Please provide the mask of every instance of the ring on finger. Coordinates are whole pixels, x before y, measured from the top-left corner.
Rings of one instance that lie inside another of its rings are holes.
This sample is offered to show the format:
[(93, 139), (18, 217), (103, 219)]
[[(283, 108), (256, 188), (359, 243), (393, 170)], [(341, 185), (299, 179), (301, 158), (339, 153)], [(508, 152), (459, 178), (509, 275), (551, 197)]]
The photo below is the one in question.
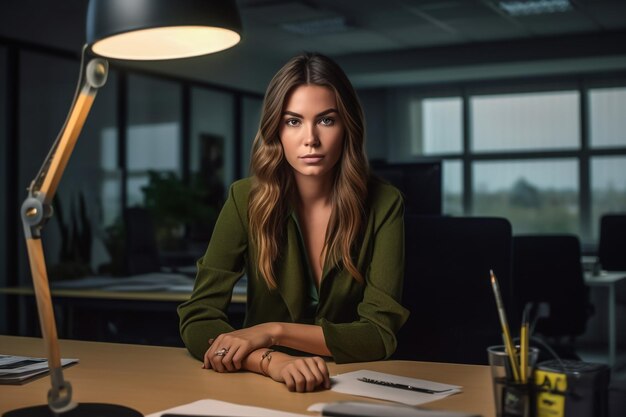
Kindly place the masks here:
[(229, 349), (227, 348), (222, 348), (215, 352), (215, 356), (223, 357), (224, 356), (229, 352)]

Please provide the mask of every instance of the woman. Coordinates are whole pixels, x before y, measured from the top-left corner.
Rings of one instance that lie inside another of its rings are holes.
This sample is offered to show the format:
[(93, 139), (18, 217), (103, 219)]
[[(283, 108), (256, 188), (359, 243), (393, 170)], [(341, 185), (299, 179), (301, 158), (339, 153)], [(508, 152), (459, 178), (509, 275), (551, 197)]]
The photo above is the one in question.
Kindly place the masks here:
[[(403, 200), (396, 189), (370, 177), (364, 149), (364, 127), (362, 110), (355, 92), (346, 76), (337, 64), (323, 55), (309, 53), (293, 58), (274, 76), (267, 89), (259, 130), (255, 138), (251, 163), (252, 177), (234, 183), (216, 224), (207, 252), (198, 265), (198, 273), (191, 299), (179, 307), (182, 337), (190, 352), (203, 361), (203, 367), (221, 372), (231, 372), (243, 369), (263, 374), (286, 384), (289, 390), (301, 392), (330, 387), (328, 369), (322, 357), (329, 357), (338, 363), (387, 359), (396, 349), (395, 334), (408, 317), (408, 311), (400, 305), (404, 265)], [(246, 316), (243, 330), (235, 330), (229, 325), (226, 312), (234, 285), (245, 272), (248, 277)]]

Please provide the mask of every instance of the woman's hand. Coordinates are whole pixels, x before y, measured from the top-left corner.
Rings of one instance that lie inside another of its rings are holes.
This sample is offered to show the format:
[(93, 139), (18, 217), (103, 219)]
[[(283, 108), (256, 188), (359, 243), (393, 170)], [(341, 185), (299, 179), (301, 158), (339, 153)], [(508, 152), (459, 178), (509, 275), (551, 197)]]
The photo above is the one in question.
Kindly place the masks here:
[(324, 389), (330, 389), (330, 383), (329, 372), (325, 361), (320, 357), (295, 357), (279, 352), (273, 352), (271, 361), (267, 364), (261, 364), (261, 366), (267, 366), (267, 374), (275, 381), (285, 383), (289, 391), (304, 392), (311, 392), (321, 387)]
[(270, 347), (276, 344), (276, 339), (279, 329), (278, 323), (264, 323), (252, 327), (221, 334), (214, 340), (209, 342), (210, 346), (204, 356), (203, 367), (207, 369), (213, 369), (218, 372), (234, 372), (241, 369), (243, 360), (252, 352), (260, 348)]

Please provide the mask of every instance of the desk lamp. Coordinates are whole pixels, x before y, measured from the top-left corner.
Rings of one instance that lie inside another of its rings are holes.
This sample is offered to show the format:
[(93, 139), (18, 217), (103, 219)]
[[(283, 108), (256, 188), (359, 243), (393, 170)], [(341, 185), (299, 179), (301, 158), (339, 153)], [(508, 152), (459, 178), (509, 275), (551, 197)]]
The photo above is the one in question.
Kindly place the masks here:
[(142, 416), (137, 411), (118, 405), (94, 403), (75, 404), (72, 400), (72, 386), (63, 377), (58, 339), (41, 239), (41, 229), (52, 214), (52, 201), (61, 177), (98, 91), (106, 82), (108, 67), (107, 58), (129, 60), (157, 60), (183, 58), (212, 53), (229, 48), (240, 41), (241, 23), (235, 0), (90, 0), (87, 12), (87, 44), (83, 47), (79, 80), (74, 99), (65, 123), (55, 141), (36, 177), (29, 186), (28, 195), (21, 208), (21, 216), (24, 227), (29, 260), (34, 286), (41, 330), (46, 348), (52, 386), (48, 393), (48, 404), (6, 412), (5, 417), (38, 416), (59, 416), (68, 417), (83, 416), (98, 417), (111, 415), (118, 416)]

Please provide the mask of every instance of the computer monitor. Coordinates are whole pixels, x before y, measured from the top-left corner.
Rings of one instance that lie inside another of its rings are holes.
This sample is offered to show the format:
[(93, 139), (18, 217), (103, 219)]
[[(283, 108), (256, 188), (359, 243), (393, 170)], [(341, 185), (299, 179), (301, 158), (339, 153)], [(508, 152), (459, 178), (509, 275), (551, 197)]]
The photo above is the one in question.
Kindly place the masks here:
[(407, 214), (428, 215), (442, 215), (442, 162), (439, 160), (422, 162), (390, 164), (385, 162), (377, 161), (372, 161), (370, 164), (373, 173), (383, 179), (395, 186), (403, 193), (405, 200), (405, 211)]

